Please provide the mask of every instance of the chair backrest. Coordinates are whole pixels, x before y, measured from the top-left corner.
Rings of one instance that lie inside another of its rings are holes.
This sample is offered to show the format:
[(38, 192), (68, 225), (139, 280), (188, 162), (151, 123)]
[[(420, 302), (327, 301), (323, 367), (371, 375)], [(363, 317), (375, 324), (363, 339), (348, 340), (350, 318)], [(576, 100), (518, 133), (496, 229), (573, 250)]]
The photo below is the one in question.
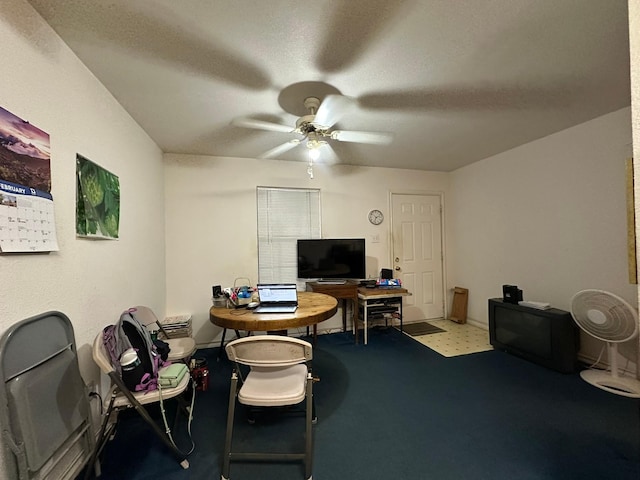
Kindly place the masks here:
[(0, 340), (0, 370), (2, 377), (0, 384), (0, 421), (7, 458), (12, 458), (21, 479), (50, 478), (75, 478), (93, 448), (93, 435), (91, 431), (90, 406), (83, 379), (80, 374), (73, 328), (67, 316), (60, 312), (47, 312), (14, 324), (4, 334)]
[[(149, 307), (143, 306), (136, 306), (132, 308), (135, 309), (134, 315), (137, 320), (143, 325), (150, 330), (157, 330), (161, 331), (164, 335), (165, 340), (170, 338), (170, 337), (166, 330), (165, 330), (155, 314)], [(154, 328), (150, 328), (151, 325), (154, 325)]]
[(295, 365), (300, 363), (304, 363), (312, 359), (312, 345), (308, 342), (295, 338), (285, 336), (273, 335), (258, 335), (241, 338), (228, 343), (226, 347), (226, 351), (230, 360), (238, 363), (255, 367), (281, 367)]
[(143, 306), (136, 306), (132, 308), (135, 310), (134, 315), (137, 320), (143, 325), (148, 328), (151, 325), (155, 323), (158, 327), (159, 323), (155, 314), (149, 307)]

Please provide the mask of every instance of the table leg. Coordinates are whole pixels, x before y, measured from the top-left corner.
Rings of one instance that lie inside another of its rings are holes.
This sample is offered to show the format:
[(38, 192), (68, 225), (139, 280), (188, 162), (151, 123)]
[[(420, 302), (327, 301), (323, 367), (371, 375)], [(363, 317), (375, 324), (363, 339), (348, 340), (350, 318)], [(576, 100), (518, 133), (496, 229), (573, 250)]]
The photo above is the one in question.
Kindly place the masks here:
[(356, 302), (355, 307), (354, 314), (352, 320), (352, 329), (355, 339), (356, 346), (359, 342), (359, 325), (357, 313), (357, 309), (359, 309), (359, 304), (357, 303)]
[[(356, 297), (351, 299), (353, 308), (352, 321), (356, 326), (356, 333), (357, 331), (357, 327), (359, 319), (359, 304), (357, 296)], [(357, 335), (356, 338), (356, 344), (358, 343), (357, 340)]]
[(225, 328), (224, 328), (222, 333), (222, 337), (221, 339), (219, 352), (217, 361), (220, 361), (222, 357), (224, 349), (224, 342), (226, 334), (227, 329)]
[[(221, 341), (220, 344), (220, 348), (218, 356), (218, 360), (219, 362), (224, 353), (224, 343), (227, 330), (225, 327), (223, 330)], [(236, 334), (236, 338), (241, 338), (241, 334), (240, 334), (239, 330), (234, 330), (235, 334)], [(251, 331), (250, 333), (249, 331), (247, 335), (250, 335)]]
[(354, 336), (355, 340), (355, 343), (358, 344), (358, 325), (357, 321), (354, 320), (352, 326), (352, 332)]
[(368, 312), (367, 303), (365, 300), (364, 307), (364, 345), (368, 345)]

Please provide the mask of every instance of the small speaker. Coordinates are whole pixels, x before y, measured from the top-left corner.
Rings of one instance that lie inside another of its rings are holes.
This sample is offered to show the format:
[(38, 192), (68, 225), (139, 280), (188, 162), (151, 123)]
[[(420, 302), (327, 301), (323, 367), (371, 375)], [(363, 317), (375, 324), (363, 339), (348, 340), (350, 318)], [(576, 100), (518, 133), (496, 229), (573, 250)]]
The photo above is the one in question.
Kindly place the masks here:
[(518, 289), (518, 287), (514, 285), (502, 285), (503, 293), (503, 302), (508, 303), (517, 304), (518, 302), (523, 300), (522, 290)]
[(383, 269), (385, 268), (381, 269), (380, 276), (381, 279), (392, 279), (393, 277), (393, 271), (390, 269)]

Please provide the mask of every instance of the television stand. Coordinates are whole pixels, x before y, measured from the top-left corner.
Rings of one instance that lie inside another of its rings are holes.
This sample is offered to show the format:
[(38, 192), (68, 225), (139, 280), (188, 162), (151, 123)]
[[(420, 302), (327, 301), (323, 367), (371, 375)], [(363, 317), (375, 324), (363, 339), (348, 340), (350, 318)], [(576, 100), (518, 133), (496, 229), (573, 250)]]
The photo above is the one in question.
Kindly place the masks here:
[(346, 280), (336, 279), (320, 279), (315, 282), (319, 284), (330, 285), (343, 285), (347, 283)]
[[(358, 317), (358, 283), (354, 281), (343, 281), (343, 283), (323, 283), (319, 281), (306, 282), (306, 290), (329, 295), (335, 298), (339, 301), (342, 312), (343, 333), (346, 331), (347, 321), (347, 307), (346, 302), (350, 300), (352, 308), (352, 324), (357, 325)], [(357, 344), (357, 335), (356, 342)]]
[(552, 308), (542, 310), (517, 304), (507, 303), (498, 298), (489, 299), (489, 332), (491, 345), (496, 349), (506, 351), (551, 369), (564, 373), (572, 373), (578, 370), (577, 354), (579, 350), (579, 330), (570, 313), (563, 310)]

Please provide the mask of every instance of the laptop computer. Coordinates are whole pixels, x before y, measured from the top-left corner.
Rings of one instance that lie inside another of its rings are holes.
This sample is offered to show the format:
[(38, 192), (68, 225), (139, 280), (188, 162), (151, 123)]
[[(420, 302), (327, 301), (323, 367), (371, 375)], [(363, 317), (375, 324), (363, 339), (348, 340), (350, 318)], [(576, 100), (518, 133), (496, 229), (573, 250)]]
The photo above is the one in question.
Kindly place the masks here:
[(297, 296), (297, 289), (296, 284), (258, 284), (257, 288), (260, 304), (254, 311), (254, 313), (292, 313), (296, 311), (298, 305)]

